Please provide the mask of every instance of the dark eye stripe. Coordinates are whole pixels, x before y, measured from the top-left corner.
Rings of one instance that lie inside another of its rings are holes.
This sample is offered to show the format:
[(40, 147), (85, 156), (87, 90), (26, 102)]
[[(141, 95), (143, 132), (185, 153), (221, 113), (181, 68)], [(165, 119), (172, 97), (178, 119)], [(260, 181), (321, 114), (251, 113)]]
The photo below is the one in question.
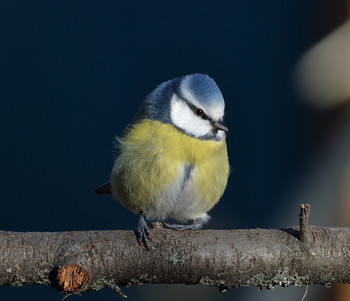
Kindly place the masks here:
[(202, 118), (203, 119), (207, 120), (210, 119), (204, 112), (202, 109), (198, 108), (195, 106), (189, 103), (187, 103), (188, 105), (197, 116)]
[[(198, 109), (202, 110), (199, 108), (198, 108), (189, 102), (183, 97), (179, 94), (176, 94), (177, 96), (178, 97), (184, 101), (194, 113), (195, 114), (198, 116), (196, 113), (196, 110)], [(210, 120), (208, 121), (212, 122), (212, 119), (205, 114), (203, 110), (201, 111), (203, 111), (203, 115), (199, 116), (200, 117), (205, 120)]]
[(200, 117), (205, 120), (209, 120), (210, 119), (203, 111), (203, 113)]

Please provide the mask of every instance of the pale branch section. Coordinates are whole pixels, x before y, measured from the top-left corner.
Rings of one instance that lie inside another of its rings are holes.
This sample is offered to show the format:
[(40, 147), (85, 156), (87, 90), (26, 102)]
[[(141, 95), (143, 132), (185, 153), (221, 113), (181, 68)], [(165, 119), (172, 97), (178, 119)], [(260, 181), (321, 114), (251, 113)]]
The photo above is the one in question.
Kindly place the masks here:
[[(165, 283), (202, 284), (216, 286), (222, 291), (230, 288), (254, 285), (263, 288), (271, 288), (277, 285), (287, 286), (294, 285), (300, 286), (319, 283), (327, 286), (333, 283), (350, 283), (350, 228), (333, 228), (310, 226), (305, 222), (301, 228), (307, 227), (305, 241), (301, 241), (299, 227), (295, 227), (276, 230), (271, 229), (175, 231), (158, 227), (151, 230), (150, 252), (138, 245), (133, 231), (92, 231), (51, 233), (47, 232), (18, 232), (0, 231), (0, 284), (18, 286), (26, 284), (46, 284), (68, 293), (73, 293), (110, 287), (122, 294), (119, 286), (148, 283)], [(307, 217), (309, 209), (301, 208), (301, 218), (303, 209)]]

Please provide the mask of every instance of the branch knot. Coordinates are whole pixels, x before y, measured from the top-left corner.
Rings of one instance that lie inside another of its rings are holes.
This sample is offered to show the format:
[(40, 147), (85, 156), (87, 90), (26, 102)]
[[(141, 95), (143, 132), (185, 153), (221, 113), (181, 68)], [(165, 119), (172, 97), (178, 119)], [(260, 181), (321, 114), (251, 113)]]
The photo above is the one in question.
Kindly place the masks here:
[(76, 293), (82, 290), (82, 289), (88, 281), (89, 280), (89, 276), (87, 270), (83, 267), (78, 264), (74, 263), (75, 264), (68, 264), (64, 266), (58, 270), (58, 276), (57, 276), (59, 284), (62, 288), (64, 292), (71, 293)]

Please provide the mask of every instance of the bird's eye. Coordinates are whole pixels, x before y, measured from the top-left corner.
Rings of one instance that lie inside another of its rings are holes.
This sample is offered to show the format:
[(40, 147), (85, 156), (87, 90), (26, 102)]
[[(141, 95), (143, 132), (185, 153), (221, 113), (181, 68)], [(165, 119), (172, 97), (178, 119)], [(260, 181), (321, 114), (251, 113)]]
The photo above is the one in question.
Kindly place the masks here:
[(196, 108), (195, 110), (195, 114), (200, 117), (202, 117), (204, 114), (203, 110), (199, 108)]

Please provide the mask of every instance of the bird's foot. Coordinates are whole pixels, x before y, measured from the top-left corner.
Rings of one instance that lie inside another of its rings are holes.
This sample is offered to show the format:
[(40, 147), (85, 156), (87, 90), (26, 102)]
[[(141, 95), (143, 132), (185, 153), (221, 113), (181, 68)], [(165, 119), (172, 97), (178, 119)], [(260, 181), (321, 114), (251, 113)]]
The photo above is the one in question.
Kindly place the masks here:
[(145, 220), (144, 215), (141, 214), (139, 219), (137, 228), (135, 232), (138, 243), (142, 246), (146, 246), (145, 247), (148, 251), (150, 250), (149, 246), (150, 234), (150, 230)]
[(201, 222), (195, 222), (192, 224), (186, 225), (176, 224), (172, 224), (164, 223), (168, 228), (180, 231), (189, 230), (194, 229), (192, 230), (201, 229), (203, 225)]

